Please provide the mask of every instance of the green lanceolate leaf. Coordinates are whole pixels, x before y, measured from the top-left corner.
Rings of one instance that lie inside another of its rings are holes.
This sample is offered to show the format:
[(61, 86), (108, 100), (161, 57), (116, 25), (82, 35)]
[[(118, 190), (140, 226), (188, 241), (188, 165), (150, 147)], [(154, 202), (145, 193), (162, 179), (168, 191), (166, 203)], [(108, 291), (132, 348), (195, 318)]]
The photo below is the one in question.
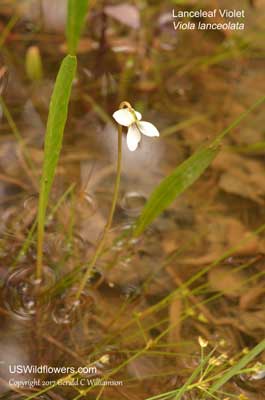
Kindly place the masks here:
[(218, 153), (222, 139), (246, 117), (265, 101), (265, 96), (262, 96), (248, 109), (244, 112), (216, 137), (210, 145), (199, 150), (175, 169), (172, 174), (165, 178), (152, 193), (136, 223), (134, 234), (136, 236), (140, 235), (148, 225), (170, 205), (175, 199), (178, 196), (196, 181), (210, 164)]
[(137, 221), (134, 233), (137, 236), (142, 233), (145, 228), (175, 200), (175, 198), (183, 192), (196, 181), (209, 165), (218, 153), (219, 149), (218, 145), (214, 146), (212, 145), (198, 151), (185, 161), (173, 171), (173, 173), (164, 179), (154, 191), (145, 206), (142, 213)]
[(68, 52), (73, 55), (76, 54), (79, 39), (82, 33), (84, 27), (86, 15), (88, 10), (89, 0), (68, 0), (68, 14), (67, 21), (66, 34), (68, 46)]
[(53, 92), (50, 103), (48, 119), (45, 138), (44, 157), (43, 169), (41, 181), (41, 189), (40, 196), (43, 200), (43, 205), (46, 207), (48, 200), (49, 194), (55, 173), (55, 169), (59, 158), (62, 142), (64, 130), (68, 112), (68, 107), (72, 85), (76, 70), (76, 56), (65, 56), (58, 73)]
[[(41, 252), (44, 228), (46, 211), (51, 188), (55, 174), (55, 170), (57, 165), (61, 149), (64, 130), (68, 112), (68, 107), (72, 85), (76, 71), (76, 57), (68, 55), (64, 58), (57, 76), (53, 92), (50, 103), (48, 119), (45, 138), (44, 153), (44, 158), (40, 188), (38, 215), (38, 235), (39, 257), (41, 257)], [(38, 260), (39, 265), (42, 263)]]

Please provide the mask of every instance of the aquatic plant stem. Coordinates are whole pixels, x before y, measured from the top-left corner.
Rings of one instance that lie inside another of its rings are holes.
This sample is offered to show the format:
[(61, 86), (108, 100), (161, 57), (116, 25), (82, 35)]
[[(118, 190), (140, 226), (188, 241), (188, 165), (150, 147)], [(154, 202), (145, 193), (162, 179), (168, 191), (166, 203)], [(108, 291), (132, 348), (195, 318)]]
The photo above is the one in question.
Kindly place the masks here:
[(40, 225), (41, 224), (38, 224), (37, 235), (38, 240), (37, 241), (37, 255), (36, 274), (36, 278), (37, 280), (41, 279), (42, 275), (42, 270), (43, 252), (44, 233), (44, 231)]
[[(107, 235), (109, 230), (111, 226), (117, 202), (119, 190), (121, 174), (122, 149), (122, 127), (118, 124), (118, 149), (117, 162), (116, 177), (111, 207), (107, 221), (101, 237), (96, 248), (95, 253), (92, 259), (89, 263), (86, 270), (84, 275), (81, 281), (81, 283), (76, 294), (76, 300), (78, 301), (81, 295), (90, 276), (91, 272), (97, 261), (104, 247)], [(121, 103), (120, 108), (123, 108), (124, 104), (125, 103)]]

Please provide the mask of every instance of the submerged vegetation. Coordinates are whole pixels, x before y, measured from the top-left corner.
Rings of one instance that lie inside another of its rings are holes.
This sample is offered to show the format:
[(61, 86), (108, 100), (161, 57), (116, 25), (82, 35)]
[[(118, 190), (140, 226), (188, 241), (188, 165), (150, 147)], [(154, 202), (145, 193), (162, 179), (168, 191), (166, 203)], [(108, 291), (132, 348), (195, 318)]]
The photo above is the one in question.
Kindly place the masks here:
[[(265, 398), (264, 283), (265, 184), (264, 169), (264, 35), (265, 5), (244, 1), (244, 32), (235, 32), (225, 30), (200, 32), (197, 28), (191, 31), (175, 30), (171, 5), (179, 12), (213, 11), (214, 23), (220, 23), (210, 2), (201, 2), (195, 7), (192, 1), (125, 3), (47, 0), (26, 1), (4, 0), (0, 5), (0, 100), (1, 136), (0, 173), (1, 203), (0, 276), (1, 282), (0, 399), (102, 399), (189, 400), (218, 399), (261, 400)], [(15, 370), (14, 365), (25, 366), (21, 374)], [(36, 365), (35, 373), (30, 372), (26, 365)], [(226, 0), (220, 1), (222, 10), (227, 8)]]

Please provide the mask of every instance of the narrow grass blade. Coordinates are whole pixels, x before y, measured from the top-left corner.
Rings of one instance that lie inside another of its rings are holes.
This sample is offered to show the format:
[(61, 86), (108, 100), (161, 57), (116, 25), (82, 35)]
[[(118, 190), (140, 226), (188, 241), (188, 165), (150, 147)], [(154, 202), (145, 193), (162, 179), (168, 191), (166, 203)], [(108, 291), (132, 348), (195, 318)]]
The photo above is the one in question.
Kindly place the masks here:
[(233, 152), (247, 154), (258, 154), (256, 155), (263, 154), (265, 151), (265, 142), (257, 142), (252, 144), (243, 146), (232, 146), (228, 147), (228, 150)]
[(38, 242), (37, 265), (37, 277), (40, 278), (41, 274), (43, 237), (46, 211), (50, 192), (55, 173), (55, 171), (58, 161), (62, 144), (63, 134), (68, 112), (68, 105), (70, 97), (72, 85), (75, 76), (76, 68), (76, 57), (68, 55), (64, 59), (61, 65), (55, 84), (50, 104), (45, 140), (43, 169), (41, 179), (39, 200), (38, 213)]
[(193, 372), (186, 382), (181, 388), (181, 389), (177, 391), (176, 395), (174, 398), (174, 400), (181, 400), (182, 396), (188, 391), (189, 391), (189, 387), (195, 380), (199, 375), (203, 369), (205, 365), (207, 365), (208, 362), (215, 350), (214, 348), (207, 356), (197, 367)]
[(32, 161), (28, 150), (24, 139), (18, 129), (13, 117), (12, 116), (7, 105), (6, 104), (2, 96), (0, 94), (0, 109), (2, 109), (4, 115), (14, 136), (21, 147), (23, 155), (27, 164), (27, 165), (32, 172), (35, 168)]
[[(16, 266), (20, 258), (23, 254), (26, 254), (31, 244), (35, 243), (35, 232), (37, 225), (38, 219), (36, 218), (30, 229), (26, 238), (13, 263), (11, 266), (11, 268), (17, 267)], [(69, 187), (63, 194), (59, 199), (55, 205), (51, 210), (50, 214), (48, 214), (47, 218), (52, 218), (53, 216), (57, 211), (67, 196), (71, 193), (75, 186), (75, 184), (71, 184)]]
[(240, 373), (241, 370), (253, 359), (263, 351), (265, 350), (265, 339), (262, 341), (257, 345), (243, 357), (240, 360), (237, 364), (232, 367), (226, 372), (212, 385), (208, 391), (211, 394), (215, 392), (219, 389), (234, 376)]
[(154, 396), (148, 398), (145, 400), (164, 400), (168, 399), (177, 400), (181, 400), (182, 396), (187, 392), (190, 390), (190, 386), (194, 383), (196, 379), (199, 375), (201, 371), (205, 366), (208, 362), (215, 350), (214, 348), (207, 356), (206, 356), (204, 360), (200, 363), (187, 380), (185, 384), (179, 389), (177, 389)]
[(189, 119), (179, 122), (178, 123), (173, 125), (166, 128), (160, 132), (160, 136), (163, 137), (169, 136), (185, 129), (186, 129), (195, 124), (198, 122), (204, 121), (206, 118), (206, 116), (199, 115), (195, 115)]
[(210, 145), (199, 150), (175, 169), (172, 174), (166, 177), (157, 187), (151, 195), (136, 223), (134, 231), (134, 235), (137, 236), (141, 234), (147, 226), (151, 224), (155, 218), (163, 212), (174, 200), (197, 180), (211, 163), (218, 153), (222, 139), (228, 133), (235, 127), (252, 111), (265, 101), (265, 97), (263, 96), (246, 111), (243, 113), (235, 120), (223, 131), (218, 135)]
[(75, 55), (77, 50), (78, 43), (84, 27), (86, 15), (88, 10), (89, 0), (68, 0), (68, 13), (67, 22), (66, 33), (68, 48), (68, 52), (73, 55)]
[(19, 17), (16, 13), (15, 15), (13, 15), (3, 30), (0, 36), (0, 49), (2, 48), (5, 43), (6, 39), (7, 39), (9, 34), (12, 30), (14, 26), (15, 26), (19, 19)]
[(102, 121), (102, 122), (106, 124), (110, 124), (114, 125), (113, 120), (109, 115), (103, 108), (100, 104), (95, 101), (92, 97), (87, 94), (85, 94), (82, 98), (92, 106), (94, 111)]

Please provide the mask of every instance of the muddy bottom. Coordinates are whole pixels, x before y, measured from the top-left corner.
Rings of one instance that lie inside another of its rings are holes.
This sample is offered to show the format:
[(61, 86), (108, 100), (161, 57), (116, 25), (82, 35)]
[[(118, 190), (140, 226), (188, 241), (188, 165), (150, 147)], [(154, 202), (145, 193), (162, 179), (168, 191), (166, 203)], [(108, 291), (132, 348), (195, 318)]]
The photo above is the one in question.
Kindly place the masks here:
[[(264, 353), (253, 359), (213, 396), (207, 391), (218, 377), (223, 375), (264, 338), (265, 318), (264, 312), (265, 300), (264, 264), (265, 239), (264, 108), (260, 106), (225, 138), (220, 153), (199, 180), (173, 203), (138, 238), (131, 235), (134, 225), (151, 193), (161, 180), (198, 149), (226, 128), (264, 94), (264, 39), (265, 5), (263, 1), (241, 3), (246, 12), (244, 32), (173, 30), (171, 2), (145, 2), (141, 5), (92, 4), (78, 52), (78, 70), (73, 89), (61, 156), (50, 198), (45, 230), (42, 280), (36, 280), (35, 268), (36, 264), (38, 191), (43, 159), (43, 144), (50, 97), (59, 65), (66, 51), (65, 28), (66, 2), (57, 0), (24, 2), (5, 0), (0, 3), (0, 209), (0, 289), (1, 293), (0, 374), (0, 399), (103, 399), (146, 399), (265, 399), (264, 368)], [(104, 250), (94, 266), (79, 299), (76, 294), (105, 226), (111, 204), (116, 171), (117, 145), (116, 125), (111, 115), (125, 99), (160, 130), (160, 138), (142, 137), (137, 151), (132, 152), (127, 148), (125, 129), (122, 144), (122, 172), (119, 196), (112, 226), (108, 233)], [(26, 53), (31, 45), (38, 46), (43, 66), (41, 78), (33, 82), (25, 66)], [(202, 371), (188, 383), (183, 397), (177, 397), (177, 391), (200, 366)], [(238, 2), (222, 0), (217, 4), (222, 8), (239, 8)], [(208, 10), (217, 7), (209, 1), (197, 5)], [(181, 9), (192, 9), (192, 2), (186, 1)]]

